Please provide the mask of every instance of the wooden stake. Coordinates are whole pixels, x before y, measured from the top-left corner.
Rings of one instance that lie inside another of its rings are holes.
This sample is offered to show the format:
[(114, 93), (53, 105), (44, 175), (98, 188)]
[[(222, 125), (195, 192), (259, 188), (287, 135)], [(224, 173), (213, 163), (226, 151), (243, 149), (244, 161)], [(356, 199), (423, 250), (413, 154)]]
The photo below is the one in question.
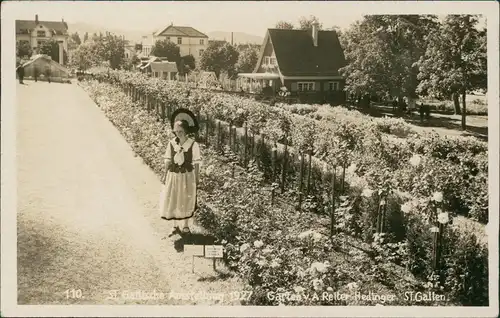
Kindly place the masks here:
[(304, 154), (300, 152), (299, 151), (300, 157), (300, 161), (299, 180), (299, 200), (298, 207), (299, 211), (301, 210), (302, 198), (302, 182), (303, 178), (304, 160)]
[(308, 151), (309, 160), (308, 165), (307, 182), (307, 195), (309, 195), (310, 191), (310, 182), (311, 178), (312, 160), (312, 151), (311, 147)]
[(289, 135), (285, 134), (285, 138), (284, 151), (282, 165), (281, 187), (281, 193), (283, 194), (285, 191), (286, 174), (287, 156), (288, 140), (288, 136)]
[(336, 172), (336, 166), (334, 166), (334, 170), (332, 175), (331, 186), (331, 211), (330, 216), (331, 220), (330, 229), (331, 236), (335, 235), (335, 206), (336, 196), (335, 192)]

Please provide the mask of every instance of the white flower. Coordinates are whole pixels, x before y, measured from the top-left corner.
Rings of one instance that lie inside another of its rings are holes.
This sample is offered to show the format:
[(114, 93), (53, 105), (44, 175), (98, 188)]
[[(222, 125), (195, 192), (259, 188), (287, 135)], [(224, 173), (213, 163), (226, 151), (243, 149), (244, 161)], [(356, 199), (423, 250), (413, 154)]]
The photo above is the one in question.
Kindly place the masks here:
[(268, 248), (266, 248), (261, 251), (265, 254), (268, 254), (272, 252), (272, 250)]
[(299, 234), (298, 233), (298, 238), (300, 239), (304, 239), (310, 236), (313, 232), (312, 230), (308, 230), (308, 231), (303, 232)]
[(353, 173), (355, 172), (357, 168), (356, 163), (355, 165), (354, 163), (350, 165), (347, 170), (347, 173), (351, 174), (355, 174)]
[(321, 290), (323, 288), (324, 284), (322, 280), (320, 279), (314, 279), (312, 282), (313, 288), (317, 291)]
[(347, 288), (352, 289), (357, 289), (358, 287), (357, 283), (356, 282), (352, 282), (348, 284), (347, 283)]
[(276, 233), (276, 236), (280, 236), (282, 233), (281, 229), (280, 231), (279, 229)]
[(259, 266), (264, 267), (266, 264), (267, 266), (267, 262), (263, 259), (260, 259), (257, 263)]
[(207, 167), (205, 171), (206, 175), (210, 175), (213, 171), (214, 169), (213, 165), (211, 165)]
[(405, 212), (403, 213), (408, 213), (412, 210), (413, 206), (408, 200), (407, 202), (406, 202), (402, 205), (401, 206), (401, 211)]
[(438, 222), (442, 224), (445, 224), (449, 222), (449, 217), (447, 212), (443, 212), (443, 213), (438, 214)]
[(322, 240), (324, 236), (322, 234), (315, 232), (312, 234), (312, 238), (317, 242), (321, 240), (321, 238)]
[(438, 191), (436, 192), (434, 192), (433, 197), (432, 199), (437, 202), (442, 202), (443, 200), (443, 193)]
[(414, 154), (410, 159), (410, 164), (415, 167), (419, 166), (421, 162), (421, 158), (422, 159), (420, 155), (416, 154)]
[(296, 293), (300, 293), (304, 291), (305, 290), (304, 288), (300, 286), (296, 286), (295, 288), (294, 286), (294, 290)]
[(326, 273), (328, 269), (329, 265), (330, 264), (326, 264), (319, 262), (313, 262), (315, 263), (311, 264), (311, 270), (314, 270), (320, 273)]
[(259, 248), (263, 246), (264, 244), (262, 241), (258, 240), (254, 242), (254, 247)]
[(365, 188), (362, 193), (363, 198), (364, 197), (368, 197), (367, 198), (371, 197), (374, 191), (368, 188)]
[(225, 182), (223, 186), (223, 189), (227, 189), (230, 185), (230, 183), (229, 182)]
[(439, 232), (439, 228), (434, 226), (430, 228), (430, 231), (433, 233), (438, 233)]
[(385, 206), (386, 204), (386, 200), (384, 199), (382, 199), (379, 204), (381, 206)]
[(250, 246), (248, 243), (244, 243), (244, 244), (240, 246), (240, 252), (242, 253), (246, 251)]
[(333, 288), (331, 287), (327, 287), (327, 291), (332, 292), (333, 290)]
[(271, 268), (276, 268), (280, 266), (280, 264), (277, 260), (273, 260), (270, 265)]

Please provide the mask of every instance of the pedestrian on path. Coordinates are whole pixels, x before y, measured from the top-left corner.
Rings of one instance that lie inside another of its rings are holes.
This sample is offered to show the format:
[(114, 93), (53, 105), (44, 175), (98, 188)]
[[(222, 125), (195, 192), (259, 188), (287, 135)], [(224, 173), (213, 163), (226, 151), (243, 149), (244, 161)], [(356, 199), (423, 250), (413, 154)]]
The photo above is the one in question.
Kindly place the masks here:
[(24, 84), (23, 80), (24, 78), (24, 68), (22, 64), (20, 64), (17, 68), (17, 72), (19, 80), (20, 85), (21, 84)]
[(176, 137), (169, 141), (164, 158), (165, 160), (165, 174), (163, 178), (164, 185), (160, 197), (160, 217), (167, 220), (173, 220), (173, 226), (170, 236), (181, 233), (180, 224), (182, 225), (182, 233), (191, 233), (190, 232), (188, 220), (192, 218), (197, 207), (197, 190), (199, 182), (199, 176), (201, 160), (200, 148), (197, 142), (190, 135), (197, 132), (198, 128), (198, 124), (196, 118), (189, 110), (183, 109), (178, 109), (173, 114), (171, 120), (171, 127)]

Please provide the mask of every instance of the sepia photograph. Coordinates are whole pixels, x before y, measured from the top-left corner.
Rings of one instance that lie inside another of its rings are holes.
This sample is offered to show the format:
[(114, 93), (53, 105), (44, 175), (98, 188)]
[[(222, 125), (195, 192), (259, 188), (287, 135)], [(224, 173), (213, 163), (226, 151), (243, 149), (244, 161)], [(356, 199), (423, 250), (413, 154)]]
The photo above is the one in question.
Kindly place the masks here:
[(255, 1), (251, 2), (139, 1), (8, 1), (2, 3), (2, 301), (1, 316), (237, 316), (437, 316), (498, 317), (498, 135), (499, 75), (498, 2), (416, 2)]

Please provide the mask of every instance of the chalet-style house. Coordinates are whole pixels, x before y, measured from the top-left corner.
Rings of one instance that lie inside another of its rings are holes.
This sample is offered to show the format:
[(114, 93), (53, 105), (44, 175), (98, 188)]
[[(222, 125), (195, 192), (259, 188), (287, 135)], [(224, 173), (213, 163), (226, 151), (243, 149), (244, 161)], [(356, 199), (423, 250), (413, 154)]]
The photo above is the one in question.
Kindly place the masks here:
[(270, 86), (273, 91), (277, 92), (284, 86), (292, 96), (297, 96), (303, 101), (326, 102), (337, 104), (345, 101), (345, 94), (343, 90), (346, 79), (339, 73), (339, 69), (347, 64), (336, 31), (320, 31), (317, 24), (310, 30), (268, 29), (263, 43), (258, 61), (253, 73), (239, 74), (240, 79), (245, 79), (265, 87)]
[[(53, 39), (60, 43), (61, 49), (68, 51), (68, 41), (69, 37), (67, 24), (63, 19), (60, 21), (42, 21), (38, 19), (38, 15), (35, 15), (35, 20), (16, 20), (16, 42), (28, 42), (33, 50), (33, 54), (37, 54), (38, 50), (42, 43)], [(61, 59), (60, 64), (62, 64), (62, 54), (60, 54)]]
[(153, 33), (151, 37), (146, 36), (147, 41), (143, 45), (143, 54), (147, 56), (151, 53), (151, 49), (158, 40), (167, 40), (172, 42), (179, 46), (181, 56), (192, 55), (198, 61), (208, 46), (208, 36), (201, 32), (189, 26), (175, 26), (172, 24)]

